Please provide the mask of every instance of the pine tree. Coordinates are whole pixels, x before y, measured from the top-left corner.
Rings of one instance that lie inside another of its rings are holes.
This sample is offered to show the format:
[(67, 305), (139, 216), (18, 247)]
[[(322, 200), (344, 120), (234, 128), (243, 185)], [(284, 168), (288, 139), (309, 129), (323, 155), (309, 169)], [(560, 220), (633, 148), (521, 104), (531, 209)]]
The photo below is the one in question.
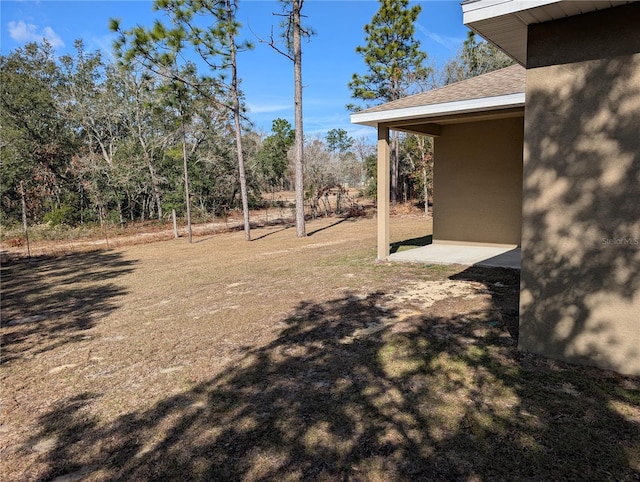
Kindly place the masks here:
[(456, 57), (445, 65), (443, 69), (441, 84), (447, 85), (509, 66), (514, 64), (514, 61), (498, 48), (491, 44), (483, 40), (477, 42), (476, 35), (473, 31), (469, 31), (466, 39)]
[[(371, 23), (364, 26), (366, 45), (357, 47), (356, 52), (362, 55), (367, 68), (367, 74), (354, 74), (348, 85), (352, 92), (352, 98), (364, 102), (364, 107), (399, 99), (414, 92), (419, 85), (424, 84), (432, 73), (432, 69), (426, 65), (427, 56), (420, 48), (420, 42), (414, 38), (415, 29), (414, 24), (422, 9), (418, 4), (409, 8), (407, 0), (380, 0), (380, 8), (373, 17)], [(397, 132), (394, 132), (392, 146), (391, 201), (395, 204), (397, 193), (399, 162), (399, 144)], [(359, 110), (361, 106), (350, 104), (346, 107), (353, 111)]]
[(272, 36), (268, 44), (275, 50), (293, 62), (294, 68), (294, 124), (295, 136), (294, 145), (295, 167), (295, 192), (296, 214), (296, 233), (298, 237), (306, 237), (306, 231), (304, 205), (304, 149), (302, 75), (302, 38), (309, 39), (314, 33), (312, 29), (302, 26), (302, 11), (304, 0), (281, 0), (283, 8), (283, 14), (277, 14), (285, 18), (281, 24), (282, 30), (281, 36), (285, 46), (284, 50)]
[[(172, 25), (168, 27), (158, 21), (149, 29), (139, 26), (127, 31), (121, 30), (119, 20), (111, 19), (111, 30), (121, 34), (115, 45), (117, 52), (125, 62), (139, 61), (150, 70), (173, 81), (182, 83), (221, 107), (228, 109), (233, 115), (235, 128), (236, 146), (244, 220), (245, 239), (250, 241), (250, 229), (247, 185), (242, 144), (241, 120), (242, 116), (241, 95), (237, 73), (237, 52), (251, 48), (250, 43), (237, 43), (236, 38), (239, 32), (240, 26), (236, 19), (238, 4), (237, 0), (155, 0), (154, 9), (164, 11), (168, 16)], [(187, 46), (191, 45), (197, 54), (217, 77), (215, 92), (201, 86), (211, 86), (211, 77), (193, 81), (190, 77), (180, 74), (184, 70), (177, 64)], [(210, 18), (213, 22), (207, 27), (201, 27), (201, 18)]]

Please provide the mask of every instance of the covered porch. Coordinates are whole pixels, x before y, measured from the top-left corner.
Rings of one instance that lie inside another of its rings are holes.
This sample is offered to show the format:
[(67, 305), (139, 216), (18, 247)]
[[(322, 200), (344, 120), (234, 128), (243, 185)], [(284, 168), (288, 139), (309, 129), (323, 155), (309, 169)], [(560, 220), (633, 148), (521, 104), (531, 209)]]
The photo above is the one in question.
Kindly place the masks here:
[(519, 270), (521, 262), (521, 251), (519, 247), (460, 244), (447, 244), (437, 243), (402, 251), (393, 252), (386, 258), (392, 261), (401, 261), (428, 264), (458, 264), (466, 266), (499, 267)]
[[(378, 135), (377, 152), (377, 259), (384, 260), (508, 267), (519, 269), (522, 214), (522, 173), (524, 114), (525, 69), (518, 65), (510, 67), (444, 87), (391, 102), (356, 113), (351, 116), (352, 123), (376, 127)], [(434, 137), (433, 226), (432, 244), (411, 250), (393, 253), (390, 245), (389, 218), (391, 149), (389, 134), (390, 130)]]

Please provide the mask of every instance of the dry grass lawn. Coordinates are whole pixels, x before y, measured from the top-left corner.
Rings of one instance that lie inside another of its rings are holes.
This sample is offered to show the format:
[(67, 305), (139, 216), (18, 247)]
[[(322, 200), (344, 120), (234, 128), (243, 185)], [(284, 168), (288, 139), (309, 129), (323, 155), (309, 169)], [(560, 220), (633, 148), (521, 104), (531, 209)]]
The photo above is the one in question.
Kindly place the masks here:
[[(509, 270), (375, 263), (375, 218), (332, 219), (309, 222), (307, 239), (295, 239), (295, 229), (278, 226), (253, 230), (253, 242), (244, 242), (241, 232), (196, 237), (193, 245), (179, 239), (57, 257), (5, 263), (2, 267), (2, 415), (0, 429), (0, 479), (4, 481), (287, 480), (411, 481), (416, 480), (612, 480), (640, 480), (640, 379), (546, 360), (516, 351), (519, 273)], [(418, 239), (431, 232), (430, 221), (415, 216), (393, 217), (391, 231), (394, 241)]]

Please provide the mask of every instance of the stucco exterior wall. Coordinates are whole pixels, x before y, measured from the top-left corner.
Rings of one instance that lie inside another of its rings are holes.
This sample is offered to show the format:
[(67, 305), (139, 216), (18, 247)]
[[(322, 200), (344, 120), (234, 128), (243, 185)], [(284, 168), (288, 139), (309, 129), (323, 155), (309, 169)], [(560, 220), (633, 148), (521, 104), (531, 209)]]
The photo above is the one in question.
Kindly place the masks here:
[(434, 242), (464, 242), (520, 245), (521, 226), (523, 117), (503, 119), (442, 126), (441, 136), (434, 140)]
[(623, 373), (640, 375), (640, 34), (640, 3), (529, 27), (525, 119), (522, 252), (519, 348), (562, 360), (616, 370)]

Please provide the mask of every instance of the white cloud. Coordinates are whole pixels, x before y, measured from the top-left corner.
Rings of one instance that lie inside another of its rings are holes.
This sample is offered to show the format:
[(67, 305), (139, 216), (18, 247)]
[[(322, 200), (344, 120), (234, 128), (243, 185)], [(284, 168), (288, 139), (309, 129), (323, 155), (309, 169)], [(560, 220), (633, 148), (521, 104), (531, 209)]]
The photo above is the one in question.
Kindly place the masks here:
[(258, 114), (262, 113), (279, 112), (292, 109), (294, 105), (290, 104), (255, 104), (249, 103), (248, 106), (249, 113)]
[(463, 38), (443, 36), (429, 30), (422, 25), (416, 21), (416, 25), (421, 32), (427, 37), (433, 41), (441, 45), (447, 49), (451, 51), (456, 51), (464, 40)]
[(107, 34), (99, 37), (91, 37), (91, 40), (87, 50), (99, 50), (112, 61), (116, 61), (113, 52), (113, 42), (116, 38), (116, 34)]
[(41, 31), (38, 25), (25, 23), (24, 21), (10, 21), (8, 24), (9, 35), (14, 40), (21, 43), (28, 42), (40, 42), (45, 39), (54, 47), (64, 47), (64, 42), (55, 32), (51, 27), (44, 27)]

